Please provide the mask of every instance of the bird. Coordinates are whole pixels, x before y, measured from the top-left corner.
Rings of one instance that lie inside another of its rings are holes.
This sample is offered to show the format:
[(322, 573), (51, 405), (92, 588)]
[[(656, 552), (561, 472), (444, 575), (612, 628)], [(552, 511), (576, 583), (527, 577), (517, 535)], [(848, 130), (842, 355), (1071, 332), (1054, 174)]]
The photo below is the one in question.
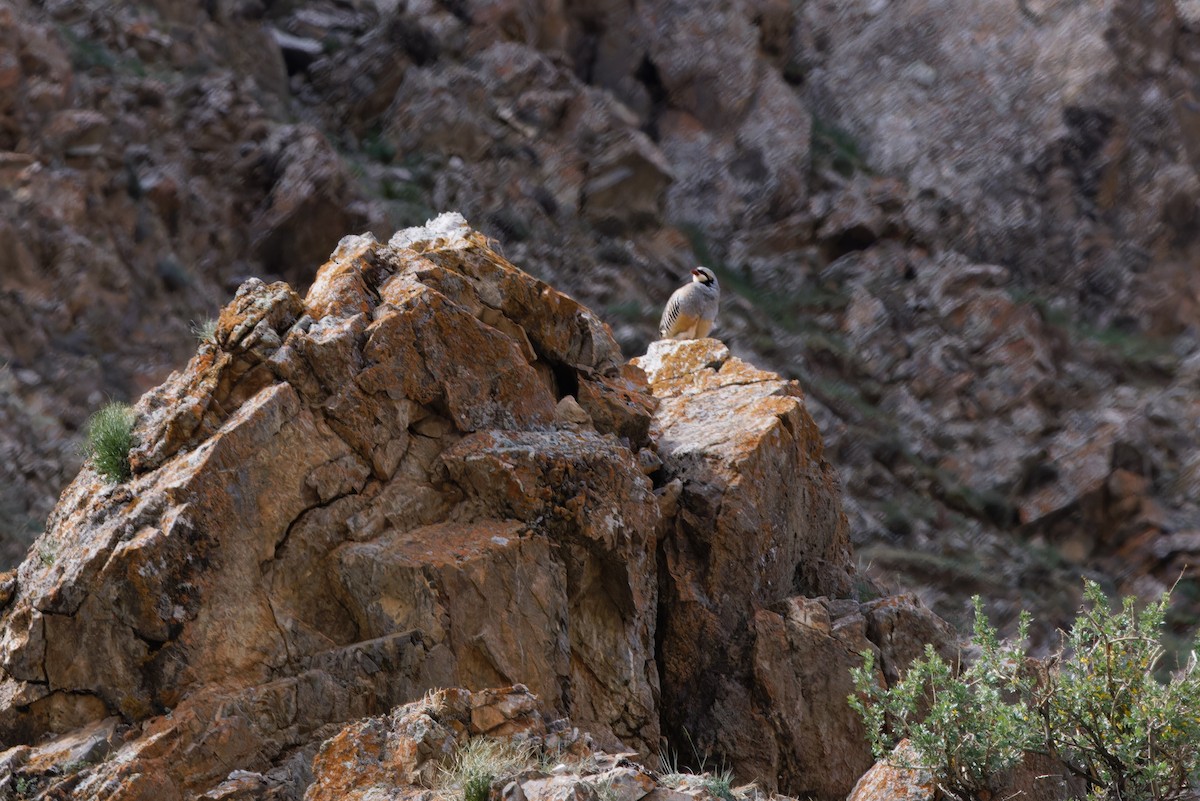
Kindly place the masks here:
[(712, 328), (718, 311), (720, 288), (715, 274), (708, 267), (698, 266), (691, 271), (692, 280), (675, 291), (668, 300), (662, 316), (659, 329), (661, 339), (694, 339), (706, 337)]

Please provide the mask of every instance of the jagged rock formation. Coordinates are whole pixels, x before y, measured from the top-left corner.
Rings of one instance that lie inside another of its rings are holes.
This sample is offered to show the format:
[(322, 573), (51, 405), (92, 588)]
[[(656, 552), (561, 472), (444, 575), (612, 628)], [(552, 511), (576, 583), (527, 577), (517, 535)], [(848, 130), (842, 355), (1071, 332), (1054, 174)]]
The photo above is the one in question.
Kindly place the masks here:
[[(604, 746), (655, 754), (662, 724), (672, 739), (688, 734), (745, 779), (827, 800), (844, 796), (871, 760), (845, 699), (858, 653), (873, 648), (888, 676), (930, 640), (944, 648), (952, 639), (945, 625), (910, 599), (855, 600), (854, 569), (836, 480), (796, 384), (750, 367), (713, 340), (662, 344), (636, 366), (626, 365), (608, 329), (590, 310), (510, 265), (456, 215), (444, 215), (425, 228), (401, 231), (386, 246), (369, 237), (344, 238), (303, 300), (286, 283), (245, 282), (189, 365), (138, 401), (131, 480), (109, 486), (87, 465), (64, 495), (5, 601), (0, 630), (0, 742), (0, 780), (91, 797), (170, 799), (204, 794), (237, 771), (251, 771), (296, 798), (311, 781), (308, 762), (332, 726), (412, 700), (431, 687), (527, 685), (547, 714), (566, 715)], [(81, 751), (101, 760), (65, 775), (53, 756)]]
[[(440, 690), (383, 716), (355, 722), (324, 743), (314, 760), (314, 779), (304, 801), (354, 801), (382, 797), (428, 797), (432, 786), (447, 795), (460, 790), (450, 785), (448, 759), (478, 737), (522, 748), (524, 761), (509, 775), (496, 776), (491, 784), (505, 798), (538, 801), (565, 799), (616, 801), (715, 801), (723, 797), (703, 775), (653, 773), (629, 758), (637, 755), (596, 752), (587, 735), (561, 721), (546, 722), (537, 710), (536, 699), (522, 686), (473, 693), (460, 689)], [(239, 777), (215, 789), (208, 797), (225, 799), (254, 782), (254, 777)], [(755, 787), (727, 788), (743, 801), (785, 800), (762, 792)], [(265, 790), (271, 785), (260, 781), (256, 789)]]
[(868, 648), (879, 654), (886, 672), (914, 656), (913, 642), (950, 643), (954, 638), (946, 625), (910, 601), (858, 603), (854, 598), (854, 569), (837, 478), (824, 456), (821, 438), (805, 407), (799, 385), (736, 359), (717, 339), (654, 343), (646, 356), (632, 362), (645, 369), (659, 403), (653, 430), (665, 473), (679, 482), (676, 513), (665, 521), (661, 547), (660, 671), (663, 677), (663, 720), (669, 734), (722, 756), (739, 774), (802, 797), (837, 798), (871, 763), (859, 720), (843, 715), (844, 699), (852, 690), (848, 671)]
[[(189, 328), (215, 313), (247, 275), (286, 279), (303, 293), (318, 262), (345, 231), (369, 228), (382, 237), (444, 209), (461, 209), (519, 264), (602, 313), (626, 351), (644, 351), (665, 297), (696, 260), (708, 260), (728, 289), (718, 333), (736, 354), (801, 383), (846, 488), (852, 538), (876, 578), (916, 589), (943, 614), (959, 619), (972, 592), (993, 598), (1001, 616), (1027, 605), (1050, 631), (1076, 606), (1080, 571), (1102, 572), (1123, 592), (1152, 593), (1171, 583), (1200, 554), (1196, 382), (1197, 130), (1198, 22), (1194, 0), (1051, 0), (1010, 5), (756, 0), (555, 4), (532, 0), (305, 0), (293, 2), (149, 0), (116, 8), (96, 0), (11, 1), (0, 12), (0, 511), (0, 567), (16, 565), (76, 469), (82, 423), (108, 396), (131, 401), (159, 382), (195, 348)], [(979, 570), (979, 552), (999, 569)]]

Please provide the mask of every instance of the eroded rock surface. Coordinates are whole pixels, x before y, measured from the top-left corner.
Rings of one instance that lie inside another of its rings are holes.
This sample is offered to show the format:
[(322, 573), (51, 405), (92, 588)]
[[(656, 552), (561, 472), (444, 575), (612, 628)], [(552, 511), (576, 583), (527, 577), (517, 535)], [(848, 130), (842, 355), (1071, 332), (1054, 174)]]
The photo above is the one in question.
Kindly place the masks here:
[[(471, 693), (462, 689), (441, 689), (386, 715), (352, 723), (325, 742), (313, 761), (314, 780), (304, 797), (306, 801), (366, 801), (377, 798), (425, 798), (463, 793), (453, 769), (457, 754), (483, 738), (521, 757), (520, 762), (492, 779), (490, 792), (504, 798), (531, 801), (641, 801), (714, 801), (722, 797), (712, 784), (710, 774), (657, 774), (630, 758), (635, 754), (597, 751), (589, 735), (563, 720), (547, 721), (537, 712), (538, 700), (520, 685)], [(751, 786), (735, 791), (742, 801), (785, 801), (785, 797), (766, 794)]]
[[(945, 625), (909, 596), (861, 602), (837, 481), (798, 385), (736, 359), (716, 340), (659, 343), (642, 359), (626, 364), (607, 327), (582, 305), (512, 266), (456, 214), (379, 242), (368, 236), (345, 237), (303, 299), (286, 284), (246, 280), (188, 366), (138, 401), (129, 481), (109, 485), (87, 464), (64, 494), (35, 553), (2, 583), (0, 739), (16, 747), (0, 754), (0, 784), (110, 798), (271, 797), (367, 797), (395, 772), (367, 775), (383, 756), (347, 756), (364, 748), (418, 750), (434, 763), (404, 773), (409, 784), (427, 784), (442, 745), (395, 745), (389, 729), (407, 718), (361, 720), (316, 754), (321, 742), (348, 720), (383, 713), (436, 687), (527, 686), (500, 706), (539, 721), (567, 715), (600, 746), (655, 758), (662, 734), (732, 768), (739, 778), (821, 799), (842, 798), (870, 763), (860, 725), (846, 704), (850, 669), (872, 650), (886, 682), (929, 641), (944, 649), (954, 638)], [(471, 718), (450, 733), (497, 731), (462, 690), (450, 706)], [(547, 797), (574, 789), (531, 784), (524, 792)], [(629, 779), (643, 794), (684, 792)]]
[[(601, 741), (651, 751), (658, 738), (654, 633), (657, 588), (654, 549), (660, 508), (638, 459), (653, 406), (638, 372), (625, 369), (607, 328), (585, 308), (509, 265), (453, 214), (424, 229), (404, 232), (386, 246), (366, 237), (345, 239), (303, 301), (285, 284), (245, 283), (189, 366), (140, 400), (131, 481), (112, 487), (87, 467), (67, 490), (41, 542), (54, 558), (29, 560), (19, 569), (0, 638), (4, 743), (29, 743), (116, 714), (143, 727), (119, 759), (141, 765), (141, 780), (187, 795), (225, 777), (229, 767), (261, 768), (310, 739), (326, 723), (385, 709), (433, 685), (527, 683), (549, 711), (569, 712)], [(585, 385), (596, 425), (557, 427), (555, 405)]]
[(824, 457), (822, 442), (798, 384), (746, 364), (715, 339), (657, 342), (635, 363), (646, 371), (659, 405), (652, 428), (667, 479), (672, 513), (666, 516), (660, 549), (660, 657), (664, 730), (677, 741), (692, 740), (701, 751), (720, 755), (738, 774), (802, 797), (842, 798), (872, 761), (861, 724), (844, 701), (853, 688), (848, 673), (866, 651), (874, 651), (887, 672), (919, 655), (910, 643), (934, 642), (941, 649), (955, 639), (950, 628), (911, 597), (864, 603), (857, 600), (856, 573), (836, 474)]

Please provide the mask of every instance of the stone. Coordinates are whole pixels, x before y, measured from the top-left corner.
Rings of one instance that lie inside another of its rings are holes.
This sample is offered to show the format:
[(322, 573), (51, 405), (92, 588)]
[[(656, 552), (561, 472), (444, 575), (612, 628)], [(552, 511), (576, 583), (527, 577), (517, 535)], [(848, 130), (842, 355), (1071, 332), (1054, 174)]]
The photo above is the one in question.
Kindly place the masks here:
[(664, 192), (673, 180), (672, 170), (665, 156), (649, 138), (639, 132), (634, 135), (615, 138), (589, 163), (589, 176), (582, 188), (582, 215), (600, 230), (607, 233), (618, 234), (648, 227), (661, 218)]
[[(261, 785), (255, 776), (230, 777), (231, 769), (268, 777), (266, 793), (295, 792), (304, 774), (271, 772), (325, 729), (457, 681), (485, 687), (524, 682), (537, 692), (485, 693), (464, 710), (475, 733), (509, 735), (541, 729), (540, 715), (570, 715), (606, 743), (629, 743), (649, 754), (657, 741), (655, 643), (657, 498), (628, 442), (579, 418), (576, 430), (553, 430), (556, 397), (533, 363), (550, 362), (557, 382), (604, 381), (608, 390), (590, 401), (614, 427), (637, 435), (653, 405), (631, 374), (622, 378), (617, 345), (593, 313), (511, 266), (455, 214), (382, 244), (369, 238), (344, 239), (303, 300), (283, 282), (246, 281), (188, 365), (136, 405), (134, 476), (124, 485), (108, 485), (86, 467), (65, 493), (38, 548), (52, 557), (28, 559), (16, 574), (0, 628), (0, 740), (40, 744), (45, 736), (82, 737), (115, 713), (140, 724), (108, 759), (69, 778), (71, 791), (86, 793), (115, 780), (131, 795), (238, 797)], [(33, 766), (59, 760), (57, 747), (41, 744), (27, 755)], [(410, 769), (426, 781), (434, 767)]]
[(647, 376), (659, 404), (651, 427), (666, 478), (681, 482), (678, 494), (664, 509), (660, 642), (665, 732), (684, 741), (684, 731), (697, 748), (730, 766), (736, 776), (755, 776), (770, 791), (782, 786), (809, 798), (843, 798), (872, 761), (861, 723), (843, 700), (852, 690), (848, 670), (861, 663), (861, 653), (886, 649), (888, 663), (905, 664), (926, 641), (947, 652), (956, 639), (952, 630), (912, 599), (888, 599), (901, 611), (873, 628), (870, 621), (884, 616), (869, 605), (853, 601), (855, 569), (834, 475), (799, 386), (738, 360), (716, 339), (654, 343), (646, 355), (634, 360)]
[(878, 762), (862, 776), (849, 796), (848, 801), (932, 801), (937, 795), (937, 789), (932, 775), (926, 770), (904, 766), (918, 764), (917, 754), (907, 740), (903, 740), (895, 747), (889, 759)]

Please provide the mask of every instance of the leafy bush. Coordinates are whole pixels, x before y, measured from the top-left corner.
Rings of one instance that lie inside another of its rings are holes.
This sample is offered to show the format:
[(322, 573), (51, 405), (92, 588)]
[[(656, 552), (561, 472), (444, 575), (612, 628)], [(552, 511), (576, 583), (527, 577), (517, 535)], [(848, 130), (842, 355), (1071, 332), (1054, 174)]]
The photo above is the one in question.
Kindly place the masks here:
[(1165, 651), (1161, 643), (1169, 593), (1137, 613), (1134, 597), (1127, 597), (1115, 611), (1098, 585), (1088, 581), (1085, 591), (1085, 605), (1055, 658), (1059, 665), (1038, 681), (1023, 679), (1023, 695), (1030, 701), (1042, 723), (1050, 747), (1075, 774), (1085, 779), (1095, 795), (1109, 799), (1151, 799), (1155, 801), (1197, 797), (1191, 786), (1197, 781), (1200, 764), (1200, 679), (1194, 650), (1184, 667), (1164, 682), (1155, 677)]
[[(1005, 773), (1028, 752), (1048, 753), (1062, 761), (1066, 770), (1086, 782), (1091, 798), (1115, 801), (1168, 801), (1194, 797), (1200, 762), (1200, 673), (1194, 652), (1184, 667), (1164, 682), (1155, 677), (1164, 653), (1161, 642), (1169, 592), (1138, 613), (1134, 598), (1128, 598), (1114, 611), (1097, 583), (1086, 582), (1084, 607), (1054, 657), (1043, 662), (1031, 661), (1016, 643), (1001, 644), (984, 618), (979, 598), (975, 597), (975, 637), (980, 657), (958, 674), (930, 648), (911, 666), (902, 680), (886, 690), (878, 685), (871, 656), (853, 673), (857, 694), (850, 697), (851, 706), (863, 717), (877, 757), (886, 754), (894, 737), (909, 737), (923, 767), (929, 770), (947, 793), (963, 800), (991, 796)], [(1024, 642), (1029, 620), (1023, 614), (1017, 642)]]
[(85, 450), (97, 471), (111, 483), (118, 483), (130, 477), (129, 453), (133, 445), (132, 431), (135, 420), (134, 411), (129, 405), (113, 401), (97, 411), (88, 421)]
[[(858, 693), (849, 697), (850, 704), (863, 717), (876, 758), (883, 758), (895, 743), (887, 735), (889, 730), (909, 739), (923, 766), (931, 771), (945, 792), (964, 801), (994, 794), (996, 779), (1020, 761), (1025, 751), (1034, 747), (1036, 735), (1028, 709), (1012, 697), (1012, 666), (1021, 662), (1014, 645), (1001, 645), (981, 609), (980, 598), (975, 597), (975, 635), (981, 656), (959, 674), (928, 644), (923, 656), (912, 663), (902, 680), (886, 690), (876, 680), (873, 653), (866, 654), (864, 665), (851, 672)], [(1023, 615), (1020, 626), (1023, 640), (1029, 620)]]

